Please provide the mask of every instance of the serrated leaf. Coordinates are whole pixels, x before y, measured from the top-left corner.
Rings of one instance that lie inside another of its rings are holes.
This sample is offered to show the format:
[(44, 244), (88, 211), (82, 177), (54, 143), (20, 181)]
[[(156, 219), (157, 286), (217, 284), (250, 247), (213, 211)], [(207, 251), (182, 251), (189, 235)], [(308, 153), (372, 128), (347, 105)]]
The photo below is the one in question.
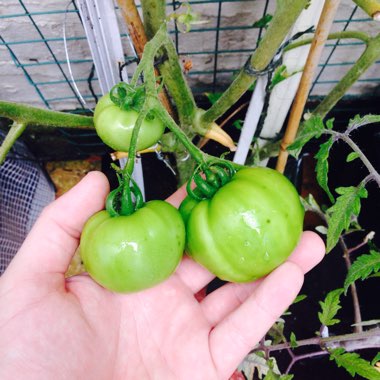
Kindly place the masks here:
[(269, 24), (273, 17), (271, 14), (266, 14), (260, 19), (255, 22), (252, 26), (254, 28), (264, 28), (268, 27)]
[(369, 362), (361, 358), (359, 354), (355, 353), (346, 353), (343, 349), (339, 348), (337, 349), (330, 350), (330, 360), (334, 360), (339, 367), (343, 367), (349, 372), (351, 376), (355, 376), (356, 374), (366, 379), (371, 380), (380, 380), (380, 372), (375, 369)]
[(304, 145), (313, 138), (317, 138), (321, 136), (325, 128), (323, 123), (323, 119), (319, 116), (311, 116), (308, 120), (304, 121), (295, 141), (287, 148), (293, 155), (297, 156)]
[(293, 304), (299, 303), (300, 302), (307, 298), (307, 295), (301, 294), (299, 295), (297, 295), (297, 296), (293, 302)]
[(326, 124), (326, 128), (330, 130), (333, 129), (334, 118), (330, 118), (332, 119), (327, 120)]
[(317, 176), (317, 180), (322, 189), (326, 192), (331, 202), (334, 202), (334, 198), (328, 186), (328, 174), (329, 166), (328, 161), (329, 153), (331, 148), (334, 143), (333, 137), (332, 137), (324, 143), (320, 145), (320, 148), (318, 152), (315, 156), (317, 160), (316, 169)]
[(332, 248), (336, 245), (342, 232), (348, 229), (350, 225), (352, 217), (359, 215), (361, 206), (361, 198), (366, 198), (368, 194), (366, 189), (361, 184), (357, 187), (341, 187), (334, 190), (340, 195), (336, 200), (335, 204), (327, 210), (327, 216), (328, 228), (326, 253), (330, 252)]
[(373, 359), (372, 358), (371, 365), (375, 365), (376, 363), (380, 361), (380, 353), (379, 351)]
[(288, 374), (280, 375), (275, 373), (274, 371), (270, 370), (269, 370), (264, 379), (265, 380), (292, 380), (294, 376), (295, 375)]
[(306, 211), (309, 211), (322, 212), (321, 208), (320, 207), (315, 199), (311, 193), (304, 198), (301, 197), (301, 201)]
[(371, 250), (369, 254), (364, 254), (358, 257), (353, 263), (349, 270), (344, 283), (344, 288), (346, 294), (348, 287), (358, 279), (364, 280), (370, 276), (371, 274), (376, 273), (380, 271), (380, 252), (375, 251)]
[(352, 152), (347, 156), (346, 161), (347, 162), (351, 162), (359, 157), (359, 154), (356, 152)]
[(370, 114), (363, 116), (357, 115), (352, 119), (350, 120), (347, 128), (347, 132), (350, 133), (356, 129), (365, 125), (380, 122), (380, 115), (375, 115)]
[(340, 297), (344, 290), (340, 288), (329, 292), (326, 297), (324, 301), (319, 302), (322, 311), (317, 314), (322, 325), (329, 326), (336, 324), (340, 322), (340, 320), (334, 318), (340, 308), (341, 310), (340, 301)]
[(286, 70), (287, 70), (286, 65), (281, 65), (276, 69), (274, 73), (270, 84), (268, 88), (270, 92), (278, 83), (279, 83), (288, 78), (289, 76)]
[[(256, 351), (247, 356), (239, 366), (239, 370), (244, 372), (245, 376), (249, 379), (256, 378), (262, 379), (264, 375), (265, 375), (271, 370), (275, 374), (279, 375), (280, 373), (275, 358), (271, 358), (267, 361), (264, 357), (258, 356)], [(256, 371), (257, 371), (257, 375), (255, 376)], [(259, 351), (260, 353), (263, 351)]]
[(283, 334), (284, 328), (284, 323), (282, 322), (277, 322), (270, 328), (267, 334), (271, 337), (273, 341), (272, 344), (277, 344), (283, 342), (284, 342), (284, 332)]
[(291, 332), (290, 337), (290, 344), (291, 348), (295, 348), (299, 346), (298, 345), (296, 338), (296, 334), (295, 336), (294, 332)]

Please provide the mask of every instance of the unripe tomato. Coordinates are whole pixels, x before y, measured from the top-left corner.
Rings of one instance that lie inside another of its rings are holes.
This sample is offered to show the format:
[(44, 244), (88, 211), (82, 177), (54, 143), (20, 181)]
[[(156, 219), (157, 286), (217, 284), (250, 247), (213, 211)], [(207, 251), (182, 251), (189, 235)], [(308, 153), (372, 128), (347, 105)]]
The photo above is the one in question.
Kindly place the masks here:
[(304, 210), (296, 190), (286, 177), (271, 168), (244, 168), (235, 174), (229, 182), (218, 190), (211, 199), (203, 200), (199, 202), (186, 198), (179, 209), (186, 223), (187, 238), (186, 245), (186, 251), (192, 258), (220, 278), (227, 281), (238, 282), (246, 282), (254, 280), (267, 274), (286, 260), (297, 244), (301, 235), (303, 227)]
[[(99, 100), (96, 106), (94, 114), (94, 124), (98, 135), (105, 144), (117, 151), (128, 152), (133, 129), (137, 120), (139, 113), (134, 110), (123, 110), (113, 103), (108, 93)], [(139, 132), (137, 144), (137, 150), (143, 150), (157, 143), (164, 131), (165, 127), (159, 118), (153, 115), (149, 115), (143, 122)]]
[(173, 273), (182, 258), (185, 241), (185, 227), (178, 210), (168, 203), (163, 201), (155, 200), (147, 203), (131, 215), (111, 217), (107, 211), (101, 211), (92, 216), (86, 223), (81, 236), (80, 248), (81, 256), (86, 270), (94, 280), (108, 289), (118, 292), (132, 292), (142, 290), (153, 286), (163, 281)]

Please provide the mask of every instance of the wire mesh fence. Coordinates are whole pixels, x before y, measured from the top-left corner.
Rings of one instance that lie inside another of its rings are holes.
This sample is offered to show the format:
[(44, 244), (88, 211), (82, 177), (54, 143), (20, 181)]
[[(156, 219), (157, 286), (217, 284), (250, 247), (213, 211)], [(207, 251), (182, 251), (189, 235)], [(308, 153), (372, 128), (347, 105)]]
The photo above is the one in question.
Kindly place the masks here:
[[(86, 105), (81, 104), (81, 95), (91, 109), (100, 95), (98, 80), (75, 1), (50, 1), (39, 3), (23, 0), (16, 0), (6, 4), (3, 2), (0, 17), (0, 47), (2, 64), (0, 70), (3, 86), (1, 97), (8, 100), (21, 101), (31, 104), (42, 105), (50, 109), (86, 111)], [(219, 91), (227, 86), (255, 48), (264, 31), (262, 27), (255, 27), (254, 23), (264, 15), (273, 13), (275, 6), (275, 0), (203, 0), (189, 2), (195, 12), (199, 13), (204, 23), (195, 26), (187, 33), (181, 33), (173, 22), (169, 23), (169, 29), (180, 57), (184, 62), (191, 61), (192, 69), (186, 74), (194, 93)], [(364, 49), (364, 43), (359, 40), (344, 40), (328, 41), (311, 92), (311, 96), (324, 96), (354, 63)], [(353, 30), (365, 31), (371, 34), (375, 33), (378, 25), (351, 1), (343, 1), (338, 11), (332, 31)], [(379, 60), (351, 89), (348, 95), (369, 94), (380, 83)], [(119, 10), (116, 6), (125, 54), (125, 60), (133, 65), (135, 55), (131, 47), (126, 28), (120, 14)], [(177, 1), (167, 1), (167, 14), (179, 9), (182, 3)], [(133, 72), (133, 67), (129, 67), (129, 73)], [(74, 89), (77, 85), (80, 94)]]

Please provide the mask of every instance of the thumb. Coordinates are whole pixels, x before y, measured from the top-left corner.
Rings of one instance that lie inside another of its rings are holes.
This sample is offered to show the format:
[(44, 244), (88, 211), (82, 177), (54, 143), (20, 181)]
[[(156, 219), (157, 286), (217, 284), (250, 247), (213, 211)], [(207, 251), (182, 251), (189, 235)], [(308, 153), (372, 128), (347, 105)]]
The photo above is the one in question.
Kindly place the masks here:
[(79, 243), (80, 234), (87, 219), (96, 212), (104, 208), (105, 200), (109, 187), (106, 177), (101, 172), (91, 172), (73, 188), (44, 209), (18, 252), (3, 275), (4, 279), (8, 278), (16, 281), (42, 274), (52, 273), (64, 275)]

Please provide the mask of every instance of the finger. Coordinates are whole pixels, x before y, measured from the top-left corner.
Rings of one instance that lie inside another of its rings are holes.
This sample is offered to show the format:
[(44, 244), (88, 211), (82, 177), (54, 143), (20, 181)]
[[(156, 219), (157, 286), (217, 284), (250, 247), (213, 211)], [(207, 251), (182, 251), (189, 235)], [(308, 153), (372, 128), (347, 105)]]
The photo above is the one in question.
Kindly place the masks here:
[(174, 192), (171, 196), (166, 199), (167, 202), (171, 204), (175, 207), (178, 208), (180, 205), (183, 199), (187, 196), (186, 185), (182, 185), (175, 193)]
[(176, 273), (180, 278), (183, 283), (194, 293), (198, 292), (200, 290), (206, 286), (216, 276), (211, 273), (205, 268), (187, 256), (184, 257), (179, 267), (177, 268)]
[(77, 185), (44, 209), (22, 246), (9, 267), (9, 276), (12, 272), (12, 277), (29, 276), (41, 273), (57, 273), (64, 274), (77, 247), (82, 229), (88, 218), (96, 212), (104, 208), (105, 198), (109, 190), (108, 180), (101, 172), (91, 172)]
[(235, 369), (245, 356), (263, 336), (292, 302), (298, 293), (303, 283), (303, 274), (300, 268), (295, 264), (291, 262), (286, 262), (279, 267), (266, 277), (262, 281), (245, 302), (213, 328), (210, 334), (209, 340), (210, 350), (212, 356), (216, 367), (221, 377), (231, 373)]
[[(233, 283), (227, 284), (216, 290), (210, 294), (202, 301), (201, 306), (206, 317), (211, 325), (215, 325), (244, 302), (257, 287), (261, 282), (261, 280), (255, 282), (240, 284)], [(304, 274), (310, 270), (320, 262), (324, 256), (325, 248), (322, 239), (316, 234), (310, 231), (305, 231), (302, 236), (299, 243), (294, 251), (288, 259), (299, 267)]]
[(290, 261), (298, 265), (302, 270), (304, 274), (305, 274), (317, 265), (323, 258), (325, 254), (325, 246), (323, 240), (315, 233), (311, 231), (305, 231), (303, 234), (299, 243), (293, 252), (287, 260)]

